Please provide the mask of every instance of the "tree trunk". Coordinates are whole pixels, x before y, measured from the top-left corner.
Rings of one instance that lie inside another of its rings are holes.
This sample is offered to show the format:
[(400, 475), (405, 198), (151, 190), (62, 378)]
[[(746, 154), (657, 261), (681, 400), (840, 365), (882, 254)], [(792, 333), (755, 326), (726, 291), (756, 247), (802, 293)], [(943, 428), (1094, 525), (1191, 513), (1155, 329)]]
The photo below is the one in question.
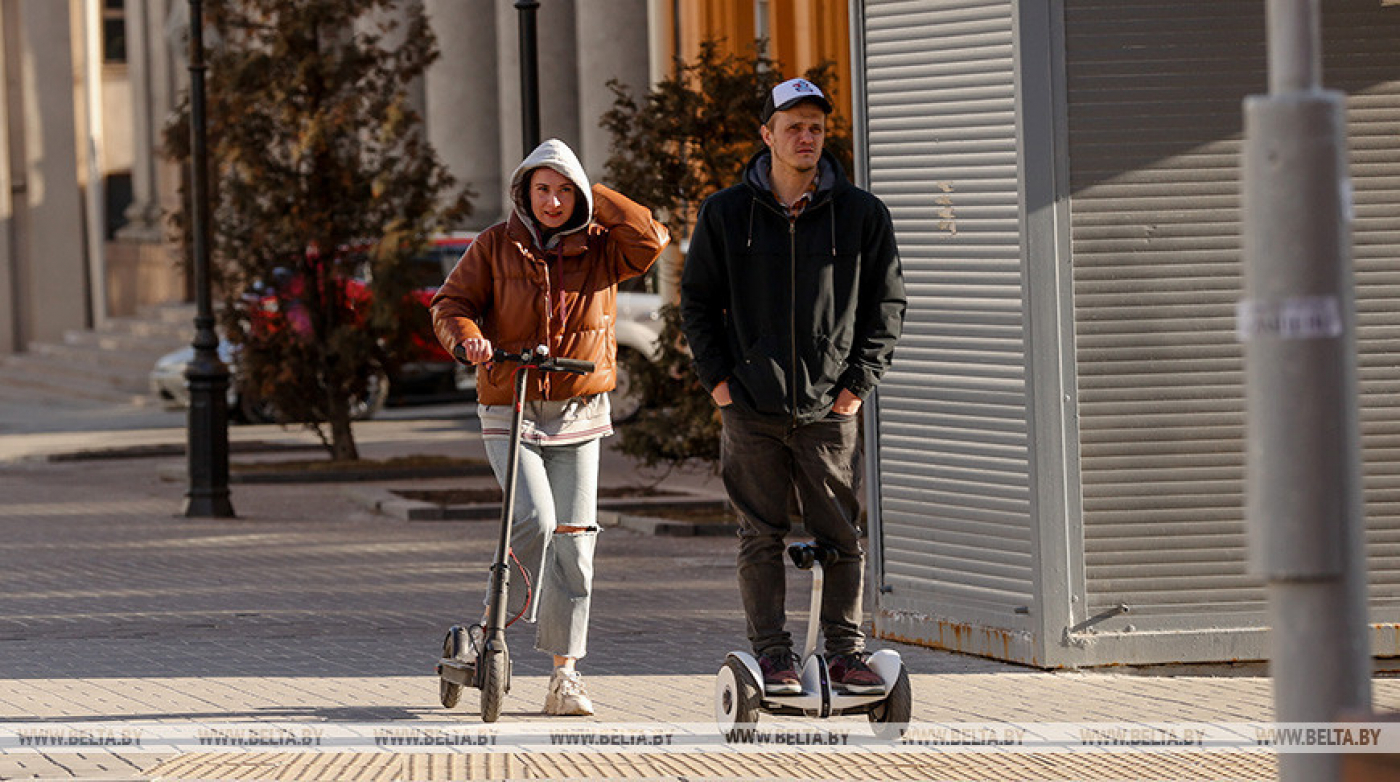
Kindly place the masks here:
[(348, 401), (330, 393), (328, 422), (331, 430), (331, 458), (335, 461), (346, 461), (359, 459), (358, 451), (353, 434)]

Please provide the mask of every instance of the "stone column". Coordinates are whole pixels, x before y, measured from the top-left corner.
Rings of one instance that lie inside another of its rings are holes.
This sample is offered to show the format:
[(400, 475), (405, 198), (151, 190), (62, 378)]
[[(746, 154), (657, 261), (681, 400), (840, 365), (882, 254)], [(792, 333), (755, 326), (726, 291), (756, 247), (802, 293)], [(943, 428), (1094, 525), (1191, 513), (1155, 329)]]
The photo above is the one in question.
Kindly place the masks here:
[[(187, 0), (150, 0), (156, 4), (152, 6), (151, 33), (152, 112), (162, 128), (173, 114), (180, 95), (188, 88), (187, 54), (185, 41), (188, 8)], [(156, 193), (163, 217), (179, 208), (181, 199), (180, 186), (184, 173), (179, 165), (161, 155), (156, 170)]]
[(161, 209), (157, 192), (157, 161), (163, 115), (158, 114), (153, 98), (154, 86), (154, 69), (151, 63), (164, 47), (163, 38), (151, 39), (151, 17), (159, 0), (127, 0), (125, 26), (127, 41), (127, 68), (131, 94), (132, 138), (132, 201), (124, 215), (127, 223), (119, 232), (120, 237), (144, 241), (159, 241)]
[(678, 56), (680, 47), (677, 12), (675, 5), (676, 0), (648, 0), (648, 26), (650, 86), (654, 86), (672, 75), (674, 58)]
[[(557, 138), (579, 151), (579, 104), (574, 0), (545, 0), (537, 10), (537, 38), (541, 139)], [(519, 64), (519, 13), (513, 0), (497, 0), (497, 16), (501, 130), (500, 138), (503, 179), (508, 186), (510, 174), (530, 150), (522, 150), (521, 90)], [(501, 192), (502, 212), (508, 214), (510, 208), (508, 195)]]
[(11, 75), (17, 66), (18, 45), (14, 31), (17, 0), (0, 0), (0, 356), (15, 352), (20, 348), (20, 303), (16, 285), (19, 259), (16, 250), (17, 228), (13, 197), (20, 183), (16, 178), (10, 140), (11, 121), (18, 116), (17, 106), (12, 106)]
[(87, 327), (88, 293), (76, 152), (73, 40), (73, 28), (69, 3), (50, 0), (21, 0), (19, 4), (20, 95), (22, 100), (24, 160), (26, 187), (19, 208), (27, 211), (27, 226), (20, 238), (21, 304), (27, 306), (26, 340), (58, 341), (66, 330)]
[(427, 138), (459, 184), (469, 185), (477, 194), (473, 201), (474, 212), (466, 227), (479, 230), (502, 219), (501, 112), (499, 97), (496, 0), (425, 0), (425, 8), (438, 41), (441, 56), (425, 74)]
[[(399, 23), (396, 29), (385, 36), (381, 44), (388, 52), (402, 47), (406, 41), (406, 28), (409, 12), (415, 8), (422, 8), (425, 0), (401, 0), (392, 12), (384, 11), (373, 12), (356, 20), (357, 32), (377, 33), (378, 25), (391, 19), (395, 20)], [(409, 106), (423, 116), (425, 106), (425, 86), (423, 78), (419, 78), (407, 86)]]
[(609, 79), (617, 79), (627, 86), (634, 95), (644, 94), (650, 88), (650, 58), (647, 20), (648, 0), (588, 0), (586, 11), (577, 15), (577, 35), (581, 150), (577, 150), (591, 181), (602, 181), (612, 137), (598, 124), (601, 116), (613, 106), (613, 92), (606, 86)]
[[(176, 89), (171, 34), (172, 4), (182, 10), (173, 20), (183, 45), (189, 0), (126, 0), (127, 72), (130, 95), (126, 131), (131, 134), (129, 143), (132, 201), (123, 215), (126, 222), (103, 248), (103, 285), (108, 316), (132, 315), (142, 306), (186, 299), (189, 285), (185, 268), (177, 264), (166, 237), (165, 215), (179, 208), (181, 168), (164, 157), (163, 132), (171, 116)], [(111, 151), (128, 145), (107, 146), (104, 171), (120, 170), (124, 164)], [(107, 118), (103, 137), (110, 140), (125, 133)], [(95, 316), (101, 313), (94, 305)]]

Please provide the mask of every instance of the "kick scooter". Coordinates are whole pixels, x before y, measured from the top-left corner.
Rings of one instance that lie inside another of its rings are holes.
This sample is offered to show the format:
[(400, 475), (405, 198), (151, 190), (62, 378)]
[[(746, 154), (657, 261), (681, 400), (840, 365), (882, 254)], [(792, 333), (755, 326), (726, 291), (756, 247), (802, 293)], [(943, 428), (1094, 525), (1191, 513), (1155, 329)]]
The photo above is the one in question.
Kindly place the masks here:
[[(541, 346), (515, 354), (496, 349), (491, 360), (497, 363), (512, 362), (518, 364), (514, 372), (513, 412), (507, 456), (498, 546), (491, 566), (486, 618), (483, 624), (453, 626), (447, 633), (436, 669), (439, 676), (439, 694), (442, 705), (449, 709), (458, 705), (464, 686), (480, 690), (480, 711), (483, 722), (494, 722), (499, 718), (505, 695), (510, 689), (511, 663), (505, 636), (511, 537), (524, 402), (529, 371), (587, 374), (595, 370), (594, 362), (550, 356), (547, 347)], [(464, 363), (462, 348), (458, 346), (455, 356)], [(530, 585), (526, 576), (527, 595)]]
[(716, 679), (716, 719), (721, 732), (731, 743), (752, 741), (754, 727), (760, 713), (824, 718), (844, 714), (867, 714), (876, 737), (889, 740), (898, 740), (907, 729), (912, 710), (912, 696), (909, 678), (897, 651), (881, 650), (870, 655), (867, 662), (884, 683), (884, 692), (880, 694), (858, 695), (839, 692), (830, 682), (825, 655), (816, 654), (823, 582), (823, 567), (836, 562), (837, 552), (814, 543), (794, 543), (786, 550), (798, 569), (813, 570), (813, 581), (808, 629), (800, 674), (802, 692), (788, 696), (764, 693), (762, 673), (757, 658), (745, 651), (730, 652)]

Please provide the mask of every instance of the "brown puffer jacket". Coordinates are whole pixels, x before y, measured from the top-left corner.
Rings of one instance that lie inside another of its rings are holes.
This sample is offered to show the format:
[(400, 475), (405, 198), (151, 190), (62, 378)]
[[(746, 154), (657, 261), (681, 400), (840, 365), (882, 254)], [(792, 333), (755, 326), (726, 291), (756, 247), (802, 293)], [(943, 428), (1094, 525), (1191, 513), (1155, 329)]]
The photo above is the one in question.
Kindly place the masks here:
[[(597, 369), (586, 377), (565, 373), (532, 373), (526, 398), (557, 401), (611, 391), (616, 383), (617, 282), (646, 273), (670, 239), (666, 228), (652, 219), (650, 211), (603, 185), (589, 187), (580, 167), (547, 163), (529, 165), (536, 155), (530, 156), (513, 177), (512, 193), (518, 206), (508, 220), (484, 230), (463, 255), (430, 304), (437, 338), (449, 352), (466, 339), (486, 337), (498, 348), (514, 352), (545, 344), (553, 355), (593, 361)], [(579, 190), (580, 224), (568, 223), (546, 250), (540, 248), (533, 220), (527, 226), (528, 202), (520, 203), (530, 170), (546, 164), (573, 180)], [(478, 401), (489, 406), (511, 404), (513, 365), (496, 364), (477, 367)], [(592, 201), (591, 220), (585, 208)]]

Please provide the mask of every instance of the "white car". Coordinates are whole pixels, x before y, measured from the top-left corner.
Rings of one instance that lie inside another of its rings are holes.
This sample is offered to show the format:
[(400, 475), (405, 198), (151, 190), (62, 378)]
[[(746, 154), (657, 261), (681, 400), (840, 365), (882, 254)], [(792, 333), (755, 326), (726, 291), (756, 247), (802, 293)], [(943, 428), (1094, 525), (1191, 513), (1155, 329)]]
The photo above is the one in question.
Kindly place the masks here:
[[(194, 358), (194, 347), (187, 346), (171, 352), (158, 359), (149, 376), (150, 390), (170, 409), (184, 409), (190, 406), (190, 392), (184, 372)], [(240, 393), (236, 374), (238, 370), (237, 351), (228, 340), (221, 340), (218, 347), (219, 358), (229, 367), (230, 376), (227, 397), (228, 408), (231, 420), (244, 423), (271, 423), (278, 420), (277, 412), (266, 400), (247, 398)], [(357, 420), (371, 418), (385, 406), (389, 392), (389, 380), (381, 374), (370, 378), (368, 398), (354, 401), (351, 408), (351, 416)], [(474, 390), (474, 377), (470, 383)]]
[[(616, 327), (619, 355), (617, 387), (610, 397), (614, 421), (624, 422), (634, 417), (641, 404), (622, 359), (629, 350), (652, 359), (657, 356), (660, 327), (660, 295), (623, 291), (618, 293), (618, 316)], [(158, 358), (149, 376), (151, 392), (169, 407), (188, 408), (190, 398), (184, 371), (195, 355), (192, 347), (185, 347)], [(276, 413), (262, 400), (243, 398), (238, 391), (236, 350), (227, 340), (220, 340), (219, 358), (230, 367), (231, 376), (228, 397), (229, 410), (233, 419), (253, 423), (264, 423), (276, 420)], [(389, 395), (391, 380), (382, 376), (375, 379), (369, 399), (357, 402), (354, 411), (356, 418), (370, 418), (382, 408)], [(475, 393), (476, 377), (474, 370), (458, 365), (453, 376), (453, 386), (465, 396)]]
[(633, 418), (641, 407), (640, 391), (634, 388), (623, 357), (631, 350), (653, 361), (659, 357), (659, 340), (661, 325), (661, 296), (657, 294), (621, 291), (618, 295), (616, 331), (618, 346), (618, 365), (616, 386), (610, 397), (613, 421), (625, 422)]

